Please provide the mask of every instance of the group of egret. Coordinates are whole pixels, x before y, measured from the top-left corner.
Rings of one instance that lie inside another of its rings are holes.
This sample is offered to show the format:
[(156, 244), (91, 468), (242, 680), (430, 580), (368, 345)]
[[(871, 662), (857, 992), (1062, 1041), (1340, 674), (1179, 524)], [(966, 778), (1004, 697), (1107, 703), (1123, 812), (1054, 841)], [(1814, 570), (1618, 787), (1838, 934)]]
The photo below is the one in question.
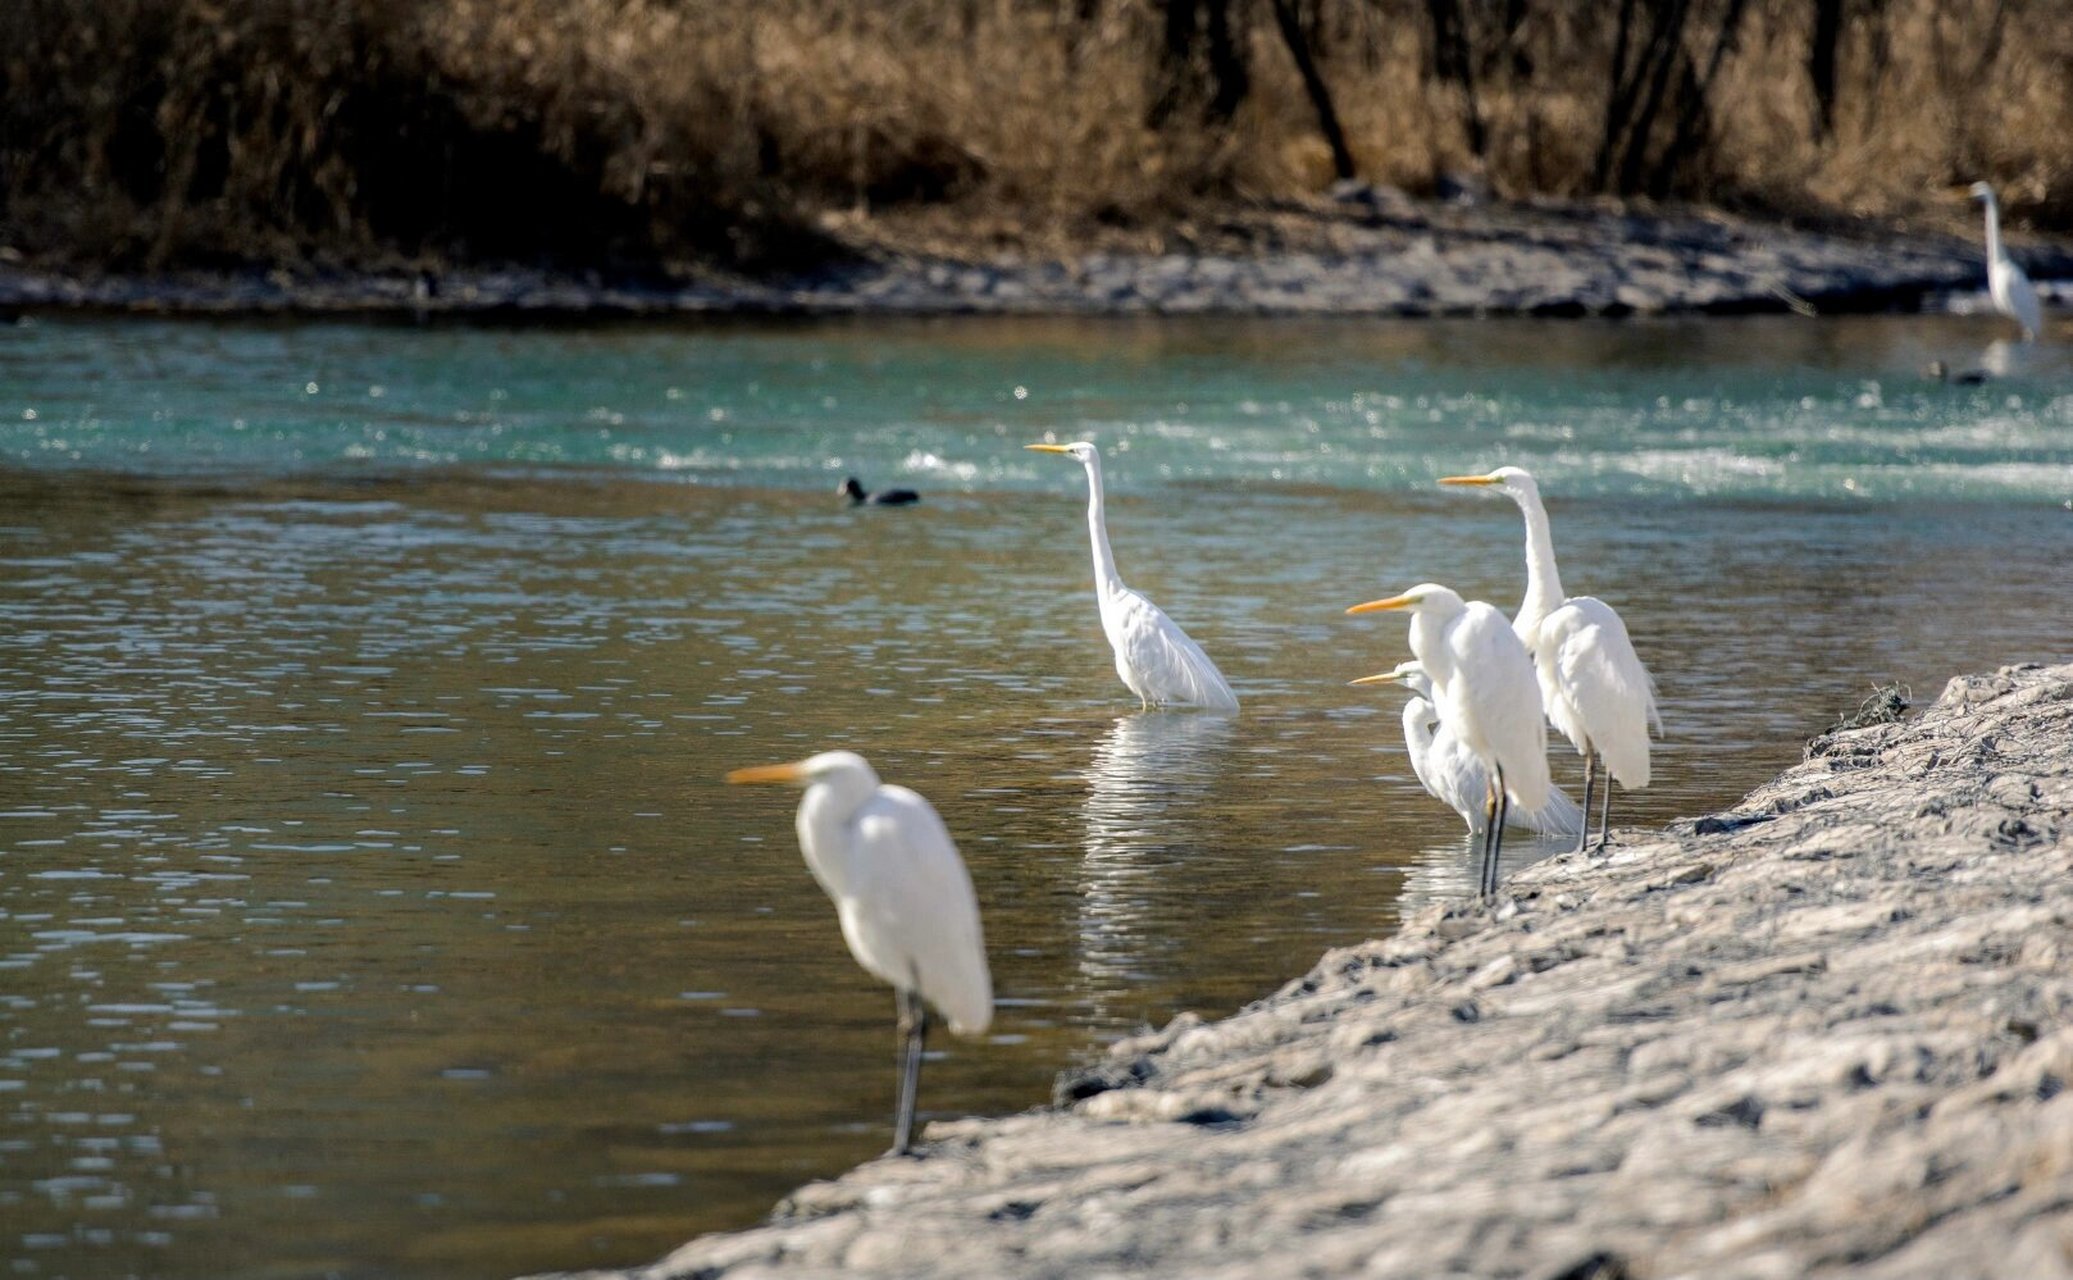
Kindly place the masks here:
[[(1639, 790), (1650, 781), (1650, 727), (1660, 731), (1652, 680), (1615, 609), (1593, 596), (1565, 596), (1538, 487), (1530, 473), (1509, 465), (1485, 474), (1443, 477), (1441, 485), (1497, 488), (1517, 504), (1525, 521), (1526, 585), (1520, 608), (1509, 621), (1493, 606), (1430, 581), (1346, 612), (1407, 611), (1413, 660), (1353, 684), (1402, 683), (1416, 695), (1404, 709), (1403, 730), (1414, 771), (1428, 792), (1457, 811), (1482, 841), (1481, 890), (1493, 892), (1507, 823), (1548, 834), (1576, 834), (1578, 853), (1591, 847), (1590, 808), (1601, 762), (1606, 773), (1597, 842), (1607, 839), (1612, 786)], [(737, 769), (726, 776), (729, 783), (788, 783), (805, 788), (795, 821), (801, 850), (813, 876), (835, 904), (843, 936), (860, 966), (895, 989), (901, 1065), (893, 1152), (909, 1150), (930, 1005), (957, 1034), (981, 1034), (992, 1018), (991, 980), (972, 880), (941, 818), (923, 796), (882, 782), (861, 755), (833, 750), (794, 763)], [(1091, 442), (1028, 444), (1031, 450), (1073, 457), (1085, 469), (1097, 607), (1120, 679), (1145, 707), (1178, 705), (1235, 714), (1239, 702), (1220, 670), (1177, 623), (1121, 579), (1108, 537), (1100, 453)], [(2042, 330), (2037, 294), (2001, 242), (1995, 193), (1982, 181), (1970, 190), (1985, 205), (1989, 290), (1995, 307), (2021, 324), (2026, 341)], [(1550, 722), (1584, 759), (1582, 804), (1553, 785), (1545, 751)], [(869, 494), (851, 477), (840, 490), (854, 503), (899, 504), (916, 500), (908, 490)]]
[[(1550, 835), (1576, 831), (1578, 853), (1590, 847), (1590, 807), (1601, 760), (1608, 775), (1599, 817), (1599, 845), (1608, 838), (1612, 782), (1634, 791), (1650, 781), (1650, 726), (1660, 730), (1652, 679), (1636, 653), (1619, 614), (1597, 597), (1564, 595), (1547, 515), (1532, 475), (1514, 466), (1480, 475), (1443, 477), (1441, 485), (1497, 488), (1517, 503), (1525, 520), (1527, 581), (1521, 607), (1510, 621), (1485, 601), (1468, 602), (1446, 586), (1427, 582), (1393, 597), (1351, 607), (1349, 614), (1399, 610), (1412, 613), (1409, 640), (1416, 662), (1354, 683), (1414, 679), (1431, 692), (1405, 714), (1406, 744), (1423, 785), (1483, 834), (1481, 891), (1495, 889), (1505, 823), (1517, 811), (1521, 824)], [(1551, 722), (1584, 760), (1584, 796), (1580, 807), (1552, 785), (1546, 759), (1546, 725)]]
[[(1589, 847), (1591, 802), (1601, 759), (1607, 773), (1598, 840), (1605, 841), (1613, 782), (1634, 790), (1649, 782), (1649, 726), (1656, 718), (1652, 682), (1615, 610), (1594, 597), (1564, 595), (1546, 513), (1531, 474), (1506, 466), (1486, 475), (1445, 477), (1442, 485), (1497, 487), (1518, 504), (1526, 520), (1526, 595), (1514, 619), (1433, 582), (1347, 612), (1408, 611), (1414, 661), (1353, 683), (1403, 682), (1418, 695), (1405, 710), (1404, 731), (1414, 770), (1427, 791), (1456, 810), (1482, 839), (1481, 891), (1494, 892), (1506, 821), (1546, 833), (1577, 835), (1579, 852)], [(795, 763), (738, 769), (726, 776), (729, 783), (788, 783), (805, 788), (795, 822), (809, 870), (835, 905), (843, 935), (857, 963), (896, 991), (900, 1066), (893, 1152), (908, 1151), (931, 1004), (960, 1035), (982, 1033), (991, 1019), (991, 983), (973, 883), (944, 824), (927, 800), (911, 790), (883, 784), (861, 755), (834, 750)], [(1095, 444), (1081, 442), (1027, 445), (1032, 450), (1072, 457), (1084, 467), (1089, 489), (1088, 521), (1098, 611), (1121, 680), (1144, 706), (1188, 706), (1229, 714), (1239, 708), (1229, 683), (1196, 642), (1145, 596), (1123, 584), (1108, 537), (1101, 460)], [(1579, 805), (1550, 782), (1545, 729), (1550, 721), (1585, 759), (1584, 800)]]

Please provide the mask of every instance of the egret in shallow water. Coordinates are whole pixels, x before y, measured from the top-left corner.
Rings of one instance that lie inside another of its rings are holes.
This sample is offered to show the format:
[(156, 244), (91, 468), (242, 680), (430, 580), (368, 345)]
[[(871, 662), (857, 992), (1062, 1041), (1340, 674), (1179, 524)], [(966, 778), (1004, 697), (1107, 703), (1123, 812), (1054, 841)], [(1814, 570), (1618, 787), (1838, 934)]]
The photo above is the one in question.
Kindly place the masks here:
[[(1596, 779), (1596, 760), (1602, 759), (1609, 774), (1600, 815), (1599, 845), (1607, 838), (1612, 780), (1629, 790), (1645, 788), (1650, 782), (1650, 726), (1661, 732), (1652, 678), (1636, 653), (1620, 615), (1603, 601), (1591, 596), (1564, 597), (1548, 521), (1534, 478), (1521, 468), (1507, 466), (1483, 475), (1442, 478), (1441, 485), (1497, 487), (1514, 500), (1523, 513), (1526, 529), (1527, 590), (1512, 627), (1533, 657), (1543, 705), (1552, 724), (1585, 757), (1584, 809), (1588, 812)], [(1577, 852), (1589, 845), (1589, 822), (1582, 824)]]
[(1194, 706), (1225, 713), (1238, 711), (1238, 700), (1220, 671), (1195, 641), (1144, 595), (1124, 585), (1118, 573), (1107, 535), (1100, 454), (1094, 444), (1082, 441), (1069, 444), (1030, 444), (1029, 450), (1072, 456), (1084, 466), (1089, 486), (1088, 521), (1093, 554), (1097, 601), (1103, 629), (1113, 649), (1117, 674), (1146, 708), (1158, 705)]
[(1973, 184), (1970, 189), (1970, 196), (1984, 205), (1985, 233), (1989, 295), (1997, 311), (2015, 320), (2022, 327), (2024, 341), (2034, 341), (2042, 331), (2041, 307), (2035, 288), (2023, 270), (2008, 253), (2000, 235), (1998, 203), (1993, 187), (1984, 180)]
[(1410, 647), (1432, 684), (1438, 714), (1487, 772), (1481, 888), (1484, 894), (1494, 892), (1507, 810), (1513, 802), (1530, 811), (1547, 805), (1551, 785), (1546, 757), (1546, 727), (1532, 660), (1507, 619), (1486, 601), (1465, 602), (1454, 590), (1427, 582), (1396, 596), (1351, 607), (1348, 614), (1401, 610), (1411, 611)]
[(848, 497), (852, 505), (909, 505), (919, 502), (919, 495), (913, 490), (901, 488), (867, 492), (856, 477), (850, 475), (838, 489), (838, 493)]
[(883, 784), (866, 760), (852, 751), (830, 751), (793, 763), (736, 769), (725, 776), (729, 783), (789, 783), (806, 789), (795, 818), (798, 838), (807, 866), (836, 907), (842, 933), (856, 962), (895, 989), (901, 1066), (892, 1154), (908, 1152), (930, 1004), (943, 1013), (954, 1033), (976, 1036), (991, 1023), (992, 991), (975, 894), (967, 870), (942, 821), (928, 801), (908, 788)]
[[(1486, 768), (1442, 719), (1433, 701), (1433, 684), (1417, 661), (1406, 661), (1387, 672), (1354, 680), (1353, 685), (1400, 683), (1415, 695), (1407, 700), (1401, 717), (1405, 744), (1415, 774), (1428, 794), (1457, 811), (1473, 835), (1482, 831), (1483, 807), (1490, 786)], [(1557, 786), (1550, 786), (1547, 804), (1540, 809), (1508, 808), (1507, 819), (1510, 826), (1547, 835), (1570, 835), (1580, 831), (1583, 815), (1579, 805)]]

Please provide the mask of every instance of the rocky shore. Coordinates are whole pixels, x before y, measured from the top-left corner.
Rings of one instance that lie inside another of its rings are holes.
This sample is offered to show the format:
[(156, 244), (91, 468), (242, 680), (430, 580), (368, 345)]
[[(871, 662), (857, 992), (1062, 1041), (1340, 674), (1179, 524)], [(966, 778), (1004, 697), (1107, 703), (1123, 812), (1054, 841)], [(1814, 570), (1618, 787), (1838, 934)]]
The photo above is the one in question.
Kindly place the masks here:
[[(835, 264), (783, 279), (722, 276), (626, 281), (529, 269), (370, 273), (316, 271), (152, 276), (61, 274), (0, 260), (0, 310), (83, 309), (147, 313), (478, 315), (1188, 314), (1429, 316), (1867, 311), (1937, 308), (1985, 287), (1979, 244), (1956, 236), (1833, 234), (1705, 211), (1651, 213), (1576, 203), (1413, 202), (1386, 188), (1350, 187), (1331, 200), (1239, 212), (1174, 234), (1180, 251), (1154, 252), (1124, 247), (1067, 254), (971, 249), (930, 237), (837, 226), (830, 237), (845, 249)], [(2013, 249), (2034, 278), (2073, 280), (2073, 246), (2020, 244)]]
[(1215, 1024), (1186, 1016), (1061, 1079), (1053, 1109), (929, 1126), (923, 1158), (877, 1161), (794, 1193), (764, 1228), (698, 1239), (653, 1266), (587, 1276), (620, 1280), (778, 1276), (1507, 1276), (1558, 1277), (2073, 1276), (2073, 701), (2073, 664), (1955, 679), (1921, 718), (1837, 732), (1811, 743), (1806, 760), (1727, 811), (1651, 833), (1623, 830), (1609, 856), (1560, 856), (1515, 874), (1492, 901), (1431, 908), (1391, 938), (1333, 952), (1283, 991)]

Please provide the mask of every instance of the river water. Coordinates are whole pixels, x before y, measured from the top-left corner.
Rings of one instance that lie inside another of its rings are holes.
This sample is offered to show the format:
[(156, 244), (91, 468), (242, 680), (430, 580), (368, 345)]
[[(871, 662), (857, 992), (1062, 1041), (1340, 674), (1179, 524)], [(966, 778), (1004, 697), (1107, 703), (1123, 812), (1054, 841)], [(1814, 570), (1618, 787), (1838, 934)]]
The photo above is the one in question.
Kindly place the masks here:
[[(1615, 821), (1656, 822), (1726, 804), (1798, 757), (1800, 742), (1889, 680), (1930, 699), (1952, 672), (2073, 655), (2073, 363), (2054, 350), (1985, 353), (2012, 372), (1978, 387), (1925, 380), (1924, 362), (1981, 363), (1987, 322), (1917, 318), (1672, 322), (947, 321), (551, 329), (47, 320), (0, 332), (0, 1248), (19, 1276), (473, 1277), (646, 1260), (693, 1233), (754, 1222), (784, 1190), (884, 1148), (893, 1086), (892, 998), (852, 964), (791, 837), (792, 793), (721, 786), (725, 769), (849, 745), (936, 802), (974, 871), (1000, 1001), (982, 1039), (939, 1042), (922, 1084), (925, 1115), (1008, 1112), (1043, 1102), (1056, 1071), (1184, 1010), (1223, 1014), (1470, 881), (1465, 833), (1412, 779), (1398, 733), (1399, 694), (1345, 685), (1403, 656), (1402, 620), (1344, 617), (1344, 607), (1430, 578), (1510, 606), (1521, 590), (1520, 519), (1508, 502), (1429, 481), (1514, 461), (1541, 476), (1568, 587), (1618, 605), (1659, 682), (1666, 725), (1652, 789), (1617, 801)], [(1104, 445), (1119, 566), (1205, 644), (1246, 703), (1238, 719), (1140, 712), (1116, 679), (1093, 610), (1079, 468), (1019, 445), (1090, 436)], [(832, 494), (844, 474), (922, 489), (918, 508), (848, 510)]]

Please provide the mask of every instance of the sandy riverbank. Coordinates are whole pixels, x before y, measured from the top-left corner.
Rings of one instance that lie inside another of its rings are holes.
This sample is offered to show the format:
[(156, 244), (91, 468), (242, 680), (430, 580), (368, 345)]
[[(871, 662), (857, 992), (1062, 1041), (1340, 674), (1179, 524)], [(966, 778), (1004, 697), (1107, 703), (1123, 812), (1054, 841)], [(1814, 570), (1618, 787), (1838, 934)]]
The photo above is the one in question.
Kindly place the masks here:
[(2073, 1267), (2073, 875), (2073, 665), (1956, 679), (1921, 718), (1819, 738), (1805, 760), (1725, 813), (1623, 836), (1609, 857), (1557, 857), (1513, 876), (1493, 902), (1433, 908), (1391, 938), (1329, 953), (1308, 976), (1224, 1021), (1184, 1017), (1061, 1079), (1055, 1109), (929, 1126), (924, 1158), (878, 1161), (790, 1196), (767, 1227), (698, 1239), (652, 1267), (589, 1274), (592, 1280), (823, 1274), (927, 1276), (1748, 1276), (2066, 1276)]
[[(526, 268), (458, 270), (444, 273), (284, 271), (149, 277), (66, 275), (0, 262), (0, 310), (84, 309), (147, 313), (537, 316), (859, 314), (1333, 314), (1412, 317), (1490, 314), (1606, 316), (1669, 312), (1862, 311), (1934, 308), (1984, 288), (1979, 246), (1953, 236), (1822, 232), (1701, 211), (1651, 213), (1576, 203), (1468, 204), (1413, 202), (1385, 189), (1355, 188), (1337, 200), (1241, 210), (1188, 233), (1181, 251), (1149, 252), (1122, 245), (1063, 254), (980, 250), (910, 229), (862, 225), (833, 228), (845, 255), (806, 274), (777, 279), (706, 275), (624, 281)], [(2034, 277), (2073, 279), (2073, 246), (2030, 244), (2015, 249)]]

